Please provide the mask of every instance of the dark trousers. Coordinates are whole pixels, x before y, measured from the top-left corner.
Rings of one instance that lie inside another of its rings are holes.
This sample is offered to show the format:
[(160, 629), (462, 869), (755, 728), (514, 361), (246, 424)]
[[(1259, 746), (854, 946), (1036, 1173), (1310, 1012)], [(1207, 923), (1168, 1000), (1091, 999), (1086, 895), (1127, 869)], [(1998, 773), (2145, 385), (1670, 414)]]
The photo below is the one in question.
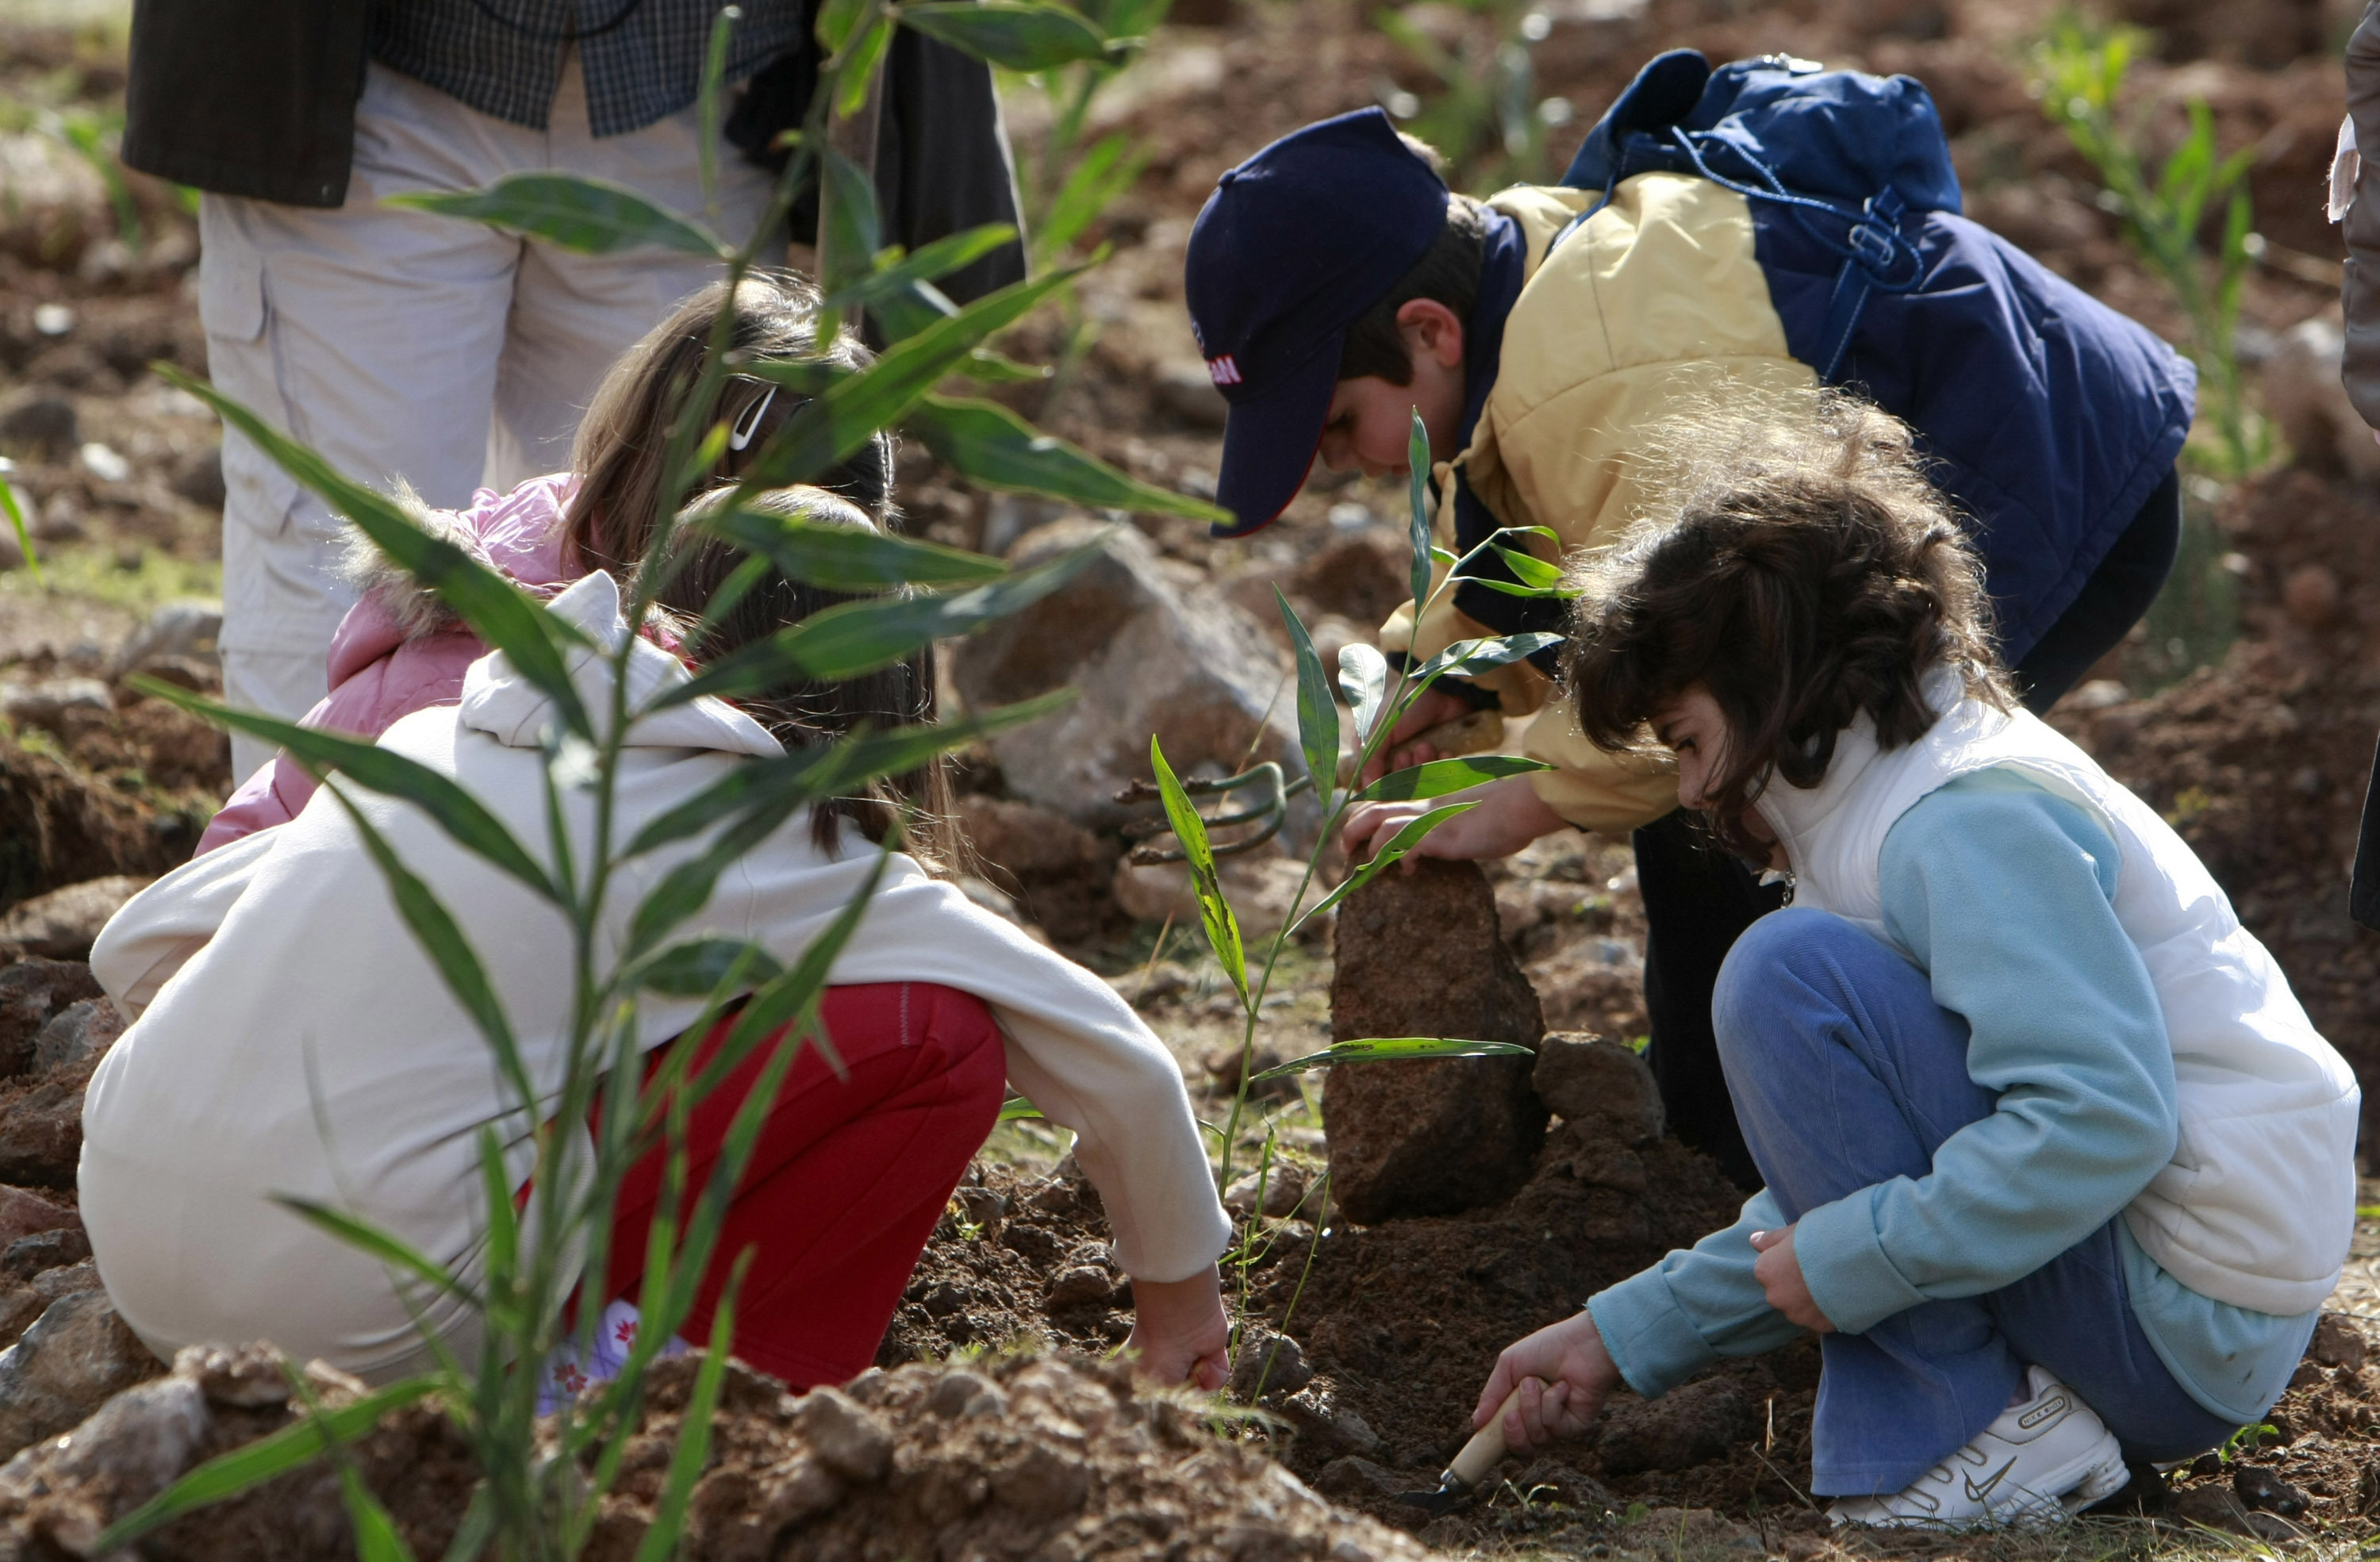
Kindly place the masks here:
[[(1762, 887), (1747, 864), (1706, 843), (1694, 817), (1682, 809), (1633, 832), (1633, 842), (1647, 925), (1644, 985), (1651, 1040), (1645, 1055), (1658, 1084), (1670, 1124), (1682, 1139), (1710, 1154), (1734, 1181), (1748, 1190), (1761, 1185), (1722, 1072), (1712, 1022), (1712, 995), (1721, 963), (1745, 927), (1782, 903), (1782, 887)], [(2178, 473), (2169, 473), (2119, 538), (2073, 601), (2012, 670), (2027, 708), (2044, 713), (2122, 638), (2145, 612), (2170, 572), (2179, 544), (2181, 514)]]

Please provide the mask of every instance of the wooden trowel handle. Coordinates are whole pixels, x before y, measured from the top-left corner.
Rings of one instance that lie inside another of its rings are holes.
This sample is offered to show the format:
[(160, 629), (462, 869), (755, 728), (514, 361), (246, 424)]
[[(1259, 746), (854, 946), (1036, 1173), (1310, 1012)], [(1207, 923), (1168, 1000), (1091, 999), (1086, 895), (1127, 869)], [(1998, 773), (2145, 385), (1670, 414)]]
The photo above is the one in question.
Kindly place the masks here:
[(1507, 1453), (1507, 1444), (1503, 1428), (1503, 1418), (1516, 1407), (1521, 1389), (1516, 1386), (1490, 1421), (1475, 1434), (1450, 1463), (1447, 1472), (1467, 1489), (1476, 1488)]

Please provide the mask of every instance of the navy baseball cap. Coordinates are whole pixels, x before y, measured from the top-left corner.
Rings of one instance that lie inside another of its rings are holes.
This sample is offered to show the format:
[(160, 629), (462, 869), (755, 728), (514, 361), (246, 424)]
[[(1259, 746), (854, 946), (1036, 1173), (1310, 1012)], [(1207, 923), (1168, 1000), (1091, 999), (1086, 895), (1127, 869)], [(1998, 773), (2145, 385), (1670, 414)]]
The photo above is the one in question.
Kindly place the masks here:
[(1425, 256), (1445, 223), (1449, 190), (1438, 175), (1401, 139), (1387, 114), (1375, 107), (1317, 122), (1274, 142), (1222, 176), (1196, 221), (1187, 246), (1184, 288), (1193, 328), (1211, 378), (1230, 404), (1217, 499), (1235, 518), (1212, 529), (1217, 538), (1245, 536), (1275, 520), (1301, 488), (1319, 446), (1348, 328)]

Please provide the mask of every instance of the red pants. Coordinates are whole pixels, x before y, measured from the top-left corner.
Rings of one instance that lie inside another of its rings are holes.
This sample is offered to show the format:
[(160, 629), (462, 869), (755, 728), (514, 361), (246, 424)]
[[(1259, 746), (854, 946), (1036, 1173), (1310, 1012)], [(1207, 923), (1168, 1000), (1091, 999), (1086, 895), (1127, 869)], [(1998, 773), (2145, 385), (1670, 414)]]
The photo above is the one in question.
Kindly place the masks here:
[[(994, 1124), (1005, 1090), (1004, 1046), (986, 1005), (973, 996), (928, 983), (831, 987), (821, 1003), (826, 1032), (845, 1070), (839, 1079), (817, 1047), (805, 1046), (783, 1083), (731, 1208), (683, 1336), (698, 1348), (708, 1338), (720, 1293), (739, 1252), (757, 1249), (736, 1303), (735, 1355), (798, 1388), (846, 1380), (869, 1367), (918, 1256), (960, 1178)], [(605, 1296), (635, 1298), (643, 1277), (648, 1233), (660, 1199), (667, 1149), (652, 1151), (631, 1168), (621, 1190)], [(707, 1182), (734, 1118), (774, 1047), (763, 1046), (692, 1111), (688, 1137), (690, 1197)], [(696, 1067), (712, 1054), (735, 1022), (731, 1016), (701, 1039)]]

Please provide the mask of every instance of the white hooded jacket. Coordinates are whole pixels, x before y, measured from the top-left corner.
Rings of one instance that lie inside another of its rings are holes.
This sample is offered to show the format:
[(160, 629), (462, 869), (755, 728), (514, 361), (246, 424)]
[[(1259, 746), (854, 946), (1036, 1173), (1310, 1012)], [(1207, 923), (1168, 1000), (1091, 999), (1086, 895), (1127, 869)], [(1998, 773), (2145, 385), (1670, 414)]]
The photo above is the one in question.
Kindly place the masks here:
[[(528, 1176), (529, 1117), (506, 1111), (489, 1049), (404, 923), (352, 820), (334, 796), (317, 795), (293, 820), (202, 856), (137, 895), (107, 926), (93, 951), (94, 974), (135, 1023), (103, 1062), (87, 1094), (80, 1201), (103, 1280), (127, 1322), (162, 1356), (196, 1340), (261, 1338), (370, 1377), (391, 1377), (426, 1360), (408, 1302), (455, 1346), (468, 1349), (474, 1320), (455, 1303), (399, 1294), (384, 1269), (271, 1201), (287, 1193), (353, 1209), (390, 1228), (436, 1260), (470, 1270), (481, 1239), (475, 1135), (493, 1123), (520, 1180)], [(937, 982), (984, 999), (1006, 1037), (1009, 1077), (1050, 1119), (1077, 1132), (1076, 1156), (1105, 1201), (1121, 1265), (1150, 1281), (1184, 1279), (1213, 1262), (1229, 1237), (1180, 1071), (1161, 1044), (1107, 985), (896, 855), (830, 979), (836, 984)], [(455, 917), (487, 969), (541, 1093), (557, 1088), (571, 1020), (571, 944), (558, 910), (459, 845), (415, 806), (348, 785), (345, 792)], [(381, 743), (459, 781), (541, 861), (548, 860), (539, 738), (551, 720), (551, 701), (497, 653), (471, 666), (461, 704), (405, 717)], [(722, 876), (707, 906), (676, 934), (751, 938), (789, 964), (858, 892), (877, 854), (863, 840), (822, 854), (801, 813)], [(615, 842), (748, 760), (783, 752), (758, 723), (719, 701), (702, 698), (633, 724), (618, 780)], [(708, 839), (700, 836), (630, 861), (608, 898), (602, 956), (614, 959), (638, 901)], [(625, 635), (615, 582), (600, 572), (576, 582), (551, 607), (609, 646)], [(687, 674), (671, 656), (638, 639), (629, 666), (633, 710)], [(696, 1019), (699, 1004), (647, 994), (638, 1020), (644, 1047), (663, 1045)], [(571, 672), (590, 712), (609, 709), (607, 663), (582, 649)], [(594, 827), (591, 794), (565, 791), (565, 813), (582, 861)]]

